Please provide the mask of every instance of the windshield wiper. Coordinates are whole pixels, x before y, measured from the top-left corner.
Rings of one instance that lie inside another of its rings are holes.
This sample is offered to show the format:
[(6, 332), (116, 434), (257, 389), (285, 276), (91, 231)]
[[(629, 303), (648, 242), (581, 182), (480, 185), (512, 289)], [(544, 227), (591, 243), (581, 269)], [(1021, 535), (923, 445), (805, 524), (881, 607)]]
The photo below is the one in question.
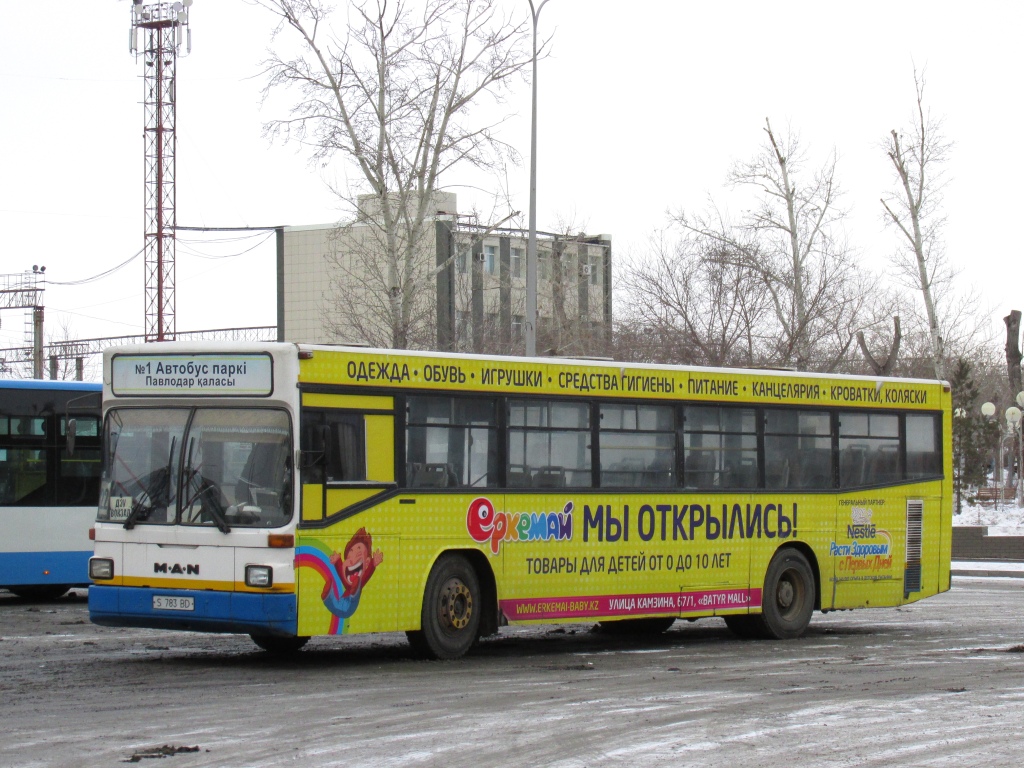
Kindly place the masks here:
[[(190, 440), (186, 466), (189, 479), (185, 482), (185, 489), (189, 491), (189, 487), (198, 478), (196, 485), (196, 493), (188, 497), (187, 502), (182, 505), (182, 511), (187, 510), (198, 500), (200, 504), (200, 510), (209, 512), (216, 527), (223, 533), (228, 534), (231, 529), (224, 514), (225, 511), (219, 500), (220, 491), (213, 481), (204, 478), (198, 468), (192, 467), (192, 457), (195, 440), (194, 436)], [(202, 500), (204, 495), (208, 497), (206, 501)]]
[(144, 509), (149, 513), (159, 501), (162, 495), (169, 505), (170, 499), (169, 489), (176, 436), (171, 439), (168, 461), (166, 467), (156, 470), (150, 474), (148, 487), (142, 488), (142, 494), (148, 501), (149, 505), (144, 505), (141, 498), (137, 500), (133, 499), (132, 508), (123, 525), (124, 529), (129, 530), (134, 527), (136, 521)]
[(225, 511), (219, 500), (219, 494), (217, 488), (211, 483), (204, 491), (209, 497), (206, 506), (214, 520), (216, 527), (223, 533), (228, 534), (231, 529), (225, 517)]

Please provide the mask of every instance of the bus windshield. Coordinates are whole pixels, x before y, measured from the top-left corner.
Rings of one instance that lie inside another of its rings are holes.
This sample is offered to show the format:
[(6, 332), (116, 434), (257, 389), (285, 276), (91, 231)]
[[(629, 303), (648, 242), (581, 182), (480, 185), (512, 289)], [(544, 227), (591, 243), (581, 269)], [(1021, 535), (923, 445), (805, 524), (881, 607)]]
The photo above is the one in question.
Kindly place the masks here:
[(215, 527), (227, 533), (232, 527), (271, 528), (287, 524), (292, 514), (291, 430), (287, 412), (273, 409), (203, 408), (123, 408), (110, 410), (105, 421), (105, 452), (102, 491), (97, 520), (123, 523), (129, 528), (137, 524), (153, 524)]

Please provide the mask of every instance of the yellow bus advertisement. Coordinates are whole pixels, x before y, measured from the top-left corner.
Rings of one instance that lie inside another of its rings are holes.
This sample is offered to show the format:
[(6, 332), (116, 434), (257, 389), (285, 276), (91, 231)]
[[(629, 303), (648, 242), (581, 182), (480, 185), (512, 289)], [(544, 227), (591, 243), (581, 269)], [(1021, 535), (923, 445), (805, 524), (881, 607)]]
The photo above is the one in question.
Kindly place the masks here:
[[(264, 648), (298, 647), (309, 636), (405, 630), (416, 648), (434, 657), (453, 658), (507, 623), (595, 621), (610, 632), (663, 631), (676, 619), (721, 616), (739, 636), (797, 637), (816, 611), (901, 605), (949, 589), (951, 534), (950, 391), (944, 382), (758, 371), (629, 365), (600, 361), (522, 359), (283, 345), (260, 346), (267, 360), (254, 367), (244, 360), (257, 349), (230, 347), (245, 391), (233, 397), (229, 383), (160, 382), (149, 400), (144, 379), (134, 379), (132, 351), (124, 352), (124, 394), (105, 398), (105, 407), (123, 418), (132, 407), (162, 405), (182, 423), (169, 439), (162, 426), (146, 427), (160, 441), (159, 464), (183, 473), (201, 450), (209, 485), (218, 489), (221, 511), (167, 514), (160, 525), (137, 524), (127, 535), (100, 510), (97, 543), (105, 530), (124, 547), (164, 540), (179, 526), (197, 537), (196, 560), (226, 558), (244, 526), (260, 526), (269, 505), (290, 507), (264, 526), (292, 539), (290, 568), (274, 566), (269, 590), (292, 595), (294, 618), (261, 625), (255, 607), (245, 620), (160, 613), (144, 598), (145, 609), (127, 618), (97, 599), (94, 621), (249, 632)], [(295, 449), (280, 453), (284, 468), (269, 463), (272, 430)], [(171, 345), (178, 366), (214, 353)], [(245, 581), (236, 556), (234, 591), (261, 591)], [(263, 442), (262, 454), (230, 460), (228, 454)]]

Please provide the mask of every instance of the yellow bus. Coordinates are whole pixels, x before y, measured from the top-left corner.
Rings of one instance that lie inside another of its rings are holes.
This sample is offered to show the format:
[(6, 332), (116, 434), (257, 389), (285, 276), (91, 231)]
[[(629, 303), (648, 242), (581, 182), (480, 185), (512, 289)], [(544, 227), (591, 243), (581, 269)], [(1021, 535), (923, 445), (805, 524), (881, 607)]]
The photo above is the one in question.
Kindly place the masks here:
[(90, 618), (100, 624), (249, 634), (260, 647), (280, 652), (298, 649), (312, 636), (405, 631), (416, 650), (434, 658), (456, 658), (507, 623), (595, 622), (612, 632), (660, 632), (677, 620), (720, 616), (736, 635), (791, 639), (804, 633), (814, 611), (896, 606), (949, 590), (951, 541), (951, 397), (948, 385), (937, 381), (631, 364), (550, 358), (516, 358), (289, 344), (160, 343), (109, 349), (104, 356), (104, 461), (89, 592)]

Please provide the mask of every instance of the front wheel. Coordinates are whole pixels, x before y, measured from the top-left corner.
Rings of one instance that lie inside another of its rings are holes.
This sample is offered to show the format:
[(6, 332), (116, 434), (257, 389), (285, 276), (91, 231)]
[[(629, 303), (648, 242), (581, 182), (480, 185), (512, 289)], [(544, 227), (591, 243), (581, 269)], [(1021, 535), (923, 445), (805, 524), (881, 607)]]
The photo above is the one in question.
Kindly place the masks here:
[(263, 650), (276, 655), (287, 655), (298, 651), (307, 643), (310, 638), (305, 636), (291, 636), (285, 637), (279, 636), (250, 634), (252, 641)]
[(776, 553), (768, 567), (762, 598), (762, 614), (761, 618), (765, 636), (776, 639), (791, 639), (801, 636), (808, 626), (814, 609), (816, 588), (813, 570), (805, 556), (796, 549), (786, 548)]
[(450, 553), (442, 556), (435, 564), (428, 578), (424, 595), (421, 617), (421, 630), (408, 633), (410, 642), (417, 651), (432, 658), (448, 660), (462, 657), (479, 637), (482, 605), (479, 581), (475, 571), (467, 559), (460, 555)]

